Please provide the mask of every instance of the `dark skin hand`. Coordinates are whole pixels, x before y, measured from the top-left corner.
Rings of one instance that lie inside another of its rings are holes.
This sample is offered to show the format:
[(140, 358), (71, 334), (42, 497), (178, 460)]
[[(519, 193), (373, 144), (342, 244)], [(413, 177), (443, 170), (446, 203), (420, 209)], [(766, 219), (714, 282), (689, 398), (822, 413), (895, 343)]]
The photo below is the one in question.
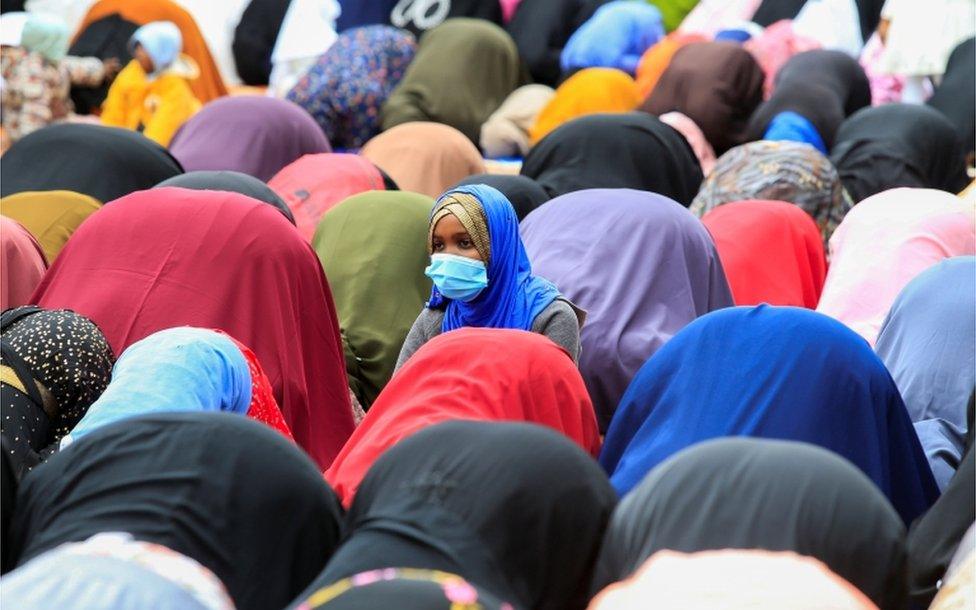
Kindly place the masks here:
[(484, 262), (467, 231), (456, 216), (452, 214), (448, 214), (439, 220), (435, 226), (432, 237), (432, 252), (457, 255)]

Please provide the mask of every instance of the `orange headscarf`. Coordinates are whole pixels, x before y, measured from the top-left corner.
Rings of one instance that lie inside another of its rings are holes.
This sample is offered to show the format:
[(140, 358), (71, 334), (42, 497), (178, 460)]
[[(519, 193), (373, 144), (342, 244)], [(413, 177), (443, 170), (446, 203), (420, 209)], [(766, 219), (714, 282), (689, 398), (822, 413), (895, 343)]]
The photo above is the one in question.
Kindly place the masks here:
[(183, 52), (192, 58), (198, 66), (200, 71), (199, 77), (188, 82), (194, 94), (203, 104), (227, 94), (227, 90), (223, 82), (215, 62), (195, 21), (189, 12), (171, 0), (100, 0), (90, 8), (78, 30), (79, 33), (96, 21), (116, 13), (128, 21), (141, 25), (156, 21), (171, 21), (180, 29), (183, 41)]
[(673, 32), (647, 50), (642, 56), (637, 68), (636, 83), (641, 99), (645, 98), (651, 93), (661, 76), (667, 68), (673, 56), (681, 47), (693, 42), (700, 42), (708, 40), (704, 35), (694, 33)]
[(628, 112), (636, 109), (641, 100), (636, 83), (629, 75), (622, 71), (614, 68), (595, 67), (581, 70), (559, 86), (555, 95), (542, 110), (530, 132), (531, 140), (533, 144), (564, 123), (581, 116), (600, 113)]

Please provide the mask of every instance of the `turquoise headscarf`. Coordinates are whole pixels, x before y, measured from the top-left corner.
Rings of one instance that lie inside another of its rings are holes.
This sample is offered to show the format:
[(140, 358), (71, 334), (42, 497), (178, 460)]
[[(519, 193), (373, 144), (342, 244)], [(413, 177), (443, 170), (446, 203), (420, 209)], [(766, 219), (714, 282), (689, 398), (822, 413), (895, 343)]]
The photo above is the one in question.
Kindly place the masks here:
[(137, 43), (142, 46), (152, 60), (154, 67), (153, 74), (158, 74), (171, 66), (179, 56), (182, 49), (182, 38), (180, 30), (174, 23), (167, 21), (155, 21), (142, 26), (135, 31), (130, 40), (130, 44), (133, 48)]
[(115, 364), (109, 386), (67, 437), (70, 443), (101, 427), (125, 419), (150, 413), (190, 411), (224, 411), (246, 414), (250, 404), (252, 379), (246, 359), (230, 338), (211, 330), (187, 327), (178, 327), (157, 332), (127, 348)]
[(58, 62), (66, 56), (69, 45), (69, 31), (64, 21), (55, 16), (37, 13), (30, 13), (24, 25), (21, 37), (21, 46), (30, 51), (39, 53), (49, 61)]

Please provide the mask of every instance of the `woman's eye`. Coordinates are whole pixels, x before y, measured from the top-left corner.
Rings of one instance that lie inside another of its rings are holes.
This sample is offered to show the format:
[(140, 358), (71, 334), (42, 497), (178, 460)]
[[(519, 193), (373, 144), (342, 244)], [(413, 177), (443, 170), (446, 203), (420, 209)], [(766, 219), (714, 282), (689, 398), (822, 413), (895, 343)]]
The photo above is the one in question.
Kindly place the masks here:
[(474, 247), (473, 242), (469, 239), (463, 239), (458, 242), (459, 247), (463, 249), (470, 249)]
[(444, 246), (443, 243), (435, 242), (432, 246), (432, 250), (436, 252), (442, 250)]

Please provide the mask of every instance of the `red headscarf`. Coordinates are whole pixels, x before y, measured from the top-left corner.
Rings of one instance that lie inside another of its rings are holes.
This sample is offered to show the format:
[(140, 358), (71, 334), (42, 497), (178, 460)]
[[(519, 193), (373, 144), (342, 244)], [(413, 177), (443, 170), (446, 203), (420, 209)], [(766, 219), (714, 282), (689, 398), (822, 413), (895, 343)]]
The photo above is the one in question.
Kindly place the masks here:
[(310, 242), (316, 228), (324, 213), (350, 196), (370, 190), (385, 190), (384, 180), (379, 170), (369, 161), (360, 155), (336, 153), (307, 154), (280, 170), (267, 184), (286, 202), (294, 217), (298, 231)]
[(753, 200), (730, 203), (715, 208), (704, 216), (702, 221), (712, 235), (736, 305), (755, 305), (760, 303), (816, 309), (823, 287), (826, 273), (826, 263), (822, 239), (816, 224), (808, 214), (796, 205), (780, 201)]
[(255, 353), (233, 337), (222, 331), (215, 329), (219, 333), (224, 334), (238, 347), (247, 362), (252, 381), (251, 390), (251, 401), (247, 413), (247, 417), (261, 422), (278, 431), (294, 443), (294, 438), (286, 422), (274, 397), (272, 386)]
[(564, 351), (542, 335), (524, 331), (501, 329), (464, 328), (437, 336), (415, 353), (383, 390), (326, 474), (326, 478), (348, 507), (362, 479), (375, 460), (398, 441), (433, 424), (451, 420), (522, 421), (545, 425), (565, 434), (593, 456), (599, 453), (600, 439), (593, 407), (580, 374), (572, 360)]
[(271, 206), (236, 193), (163, 188), (137, 192), (114, 201), (91, 216), (71, 238), (31, 299), (45, 308), (69, 308), (90, 318), (100, 327), (116, 354), (135, 342), (158, 330), (183, 325), (221, 329), (252, 347), (266, 369), (278, 404), (299, 445), (324, 469), (328, 466), (354, 428), (336, 313), (327, 281), (315, 253), (281, 214)]

